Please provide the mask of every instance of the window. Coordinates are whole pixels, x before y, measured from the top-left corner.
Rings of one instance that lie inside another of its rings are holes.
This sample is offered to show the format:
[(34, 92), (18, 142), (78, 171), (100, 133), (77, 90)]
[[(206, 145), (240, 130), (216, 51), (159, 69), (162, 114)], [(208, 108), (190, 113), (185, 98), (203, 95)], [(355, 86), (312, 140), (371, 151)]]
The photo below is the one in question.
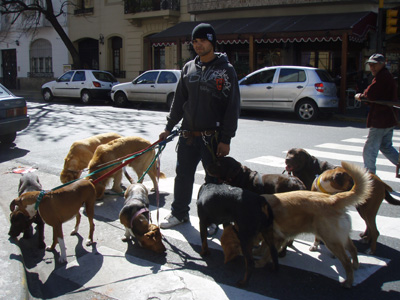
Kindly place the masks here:
[(112, 56), (113, 70), (113, 74), (118, 77), (122, 77), (121, 67), (121, 59), (122, 39), (119, 37), (113, 37), (111, 41), (112, 47), (112, 52), (113, 58)]
[(177, 79), (175, 75), (171, 72), (167, 71), (162, 71), (160, 75), (158, 81), (158, 83), (176, 83), (177, 81)]
[(85, 71), (77, 71), (74, 76), (72, 80), (72, 81), (76, 82), (77, 81), (84, 81), (86, 80)]
[(294, 69), (281, 69), (278, 82), (280, 83), (297, 82), (304, 82), (306, 79), (305, 71), (304, 70)]
[(47, 74), (52, 73), (52, 49), (51, 44), (48, 40), (42, 39), (38, 39), (31, 44), (30, 53), (30, 72), (34, 74), (34, 73), (39, 74), (39, 73), (43, 74)]
[(276, 70), (274, 69), (272, 70), (268, 70), (259, 72), (250, 77), (249, 78), (246, 83), (249, 84), (259, 84), (272, 83), (274, 75)]
[(61, 76), (58, 80), (60, 82), (69, 82), (71, 79), (74, 73), (74, 71), (70, 71), (66, 73)]
[(138, 84), (153, 84), (155, 83), (159, 72), (147, 72), (138, 78), (136, 82)]

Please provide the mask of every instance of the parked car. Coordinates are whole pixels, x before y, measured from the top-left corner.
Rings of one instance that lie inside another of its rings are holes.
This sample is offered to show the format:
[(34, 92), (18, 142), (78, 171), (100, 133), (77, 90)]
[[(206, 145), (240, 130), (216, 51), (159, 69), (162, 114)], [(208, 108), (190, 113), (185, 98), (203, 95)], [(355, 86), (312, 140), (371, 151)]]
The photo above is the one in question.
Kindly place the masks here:
[(85, 104), (91, 103), (93, 99), (110, 99), (110, 93), (112, 86), (119, 83), (115, 77), (109, 72), (97, 70), (72, 70), (65, 73), (56, 80), (44, 84), (41, 89), (44, 101), (52, 101), (55, 97), (72, 98), (78, 98)]
[(331, 113), (337, 111), (339, 102), (336, 86), (333, 79), (326, 70), (309, 67), (291, 66), (276, 66), (272, 67), (266, 67), (253, 72), (240, 80), (239, 85), (241, 97), (241, 109), (270, 110), (288, 111), (295, 112), (300, 119), (306, 121), (316, 120), (320, 113)]
[(17, 132), (27, 128), (30, 122), (30, 118), (27, 112), (27, 108), (26, 101), (21, 97), (16, 96), (1, 84), (0, 85), (0, 144), (9, 144), (13, 143), (16, 137)]
[(167, 108), (170, 108), (173, 100), (178, 82), (181, 74), (181, 70), (149, 70), (140, 75), (131, 82), (116, 84), (111, 91), (111, 97), (114, 102), (115, 106), (123, 107), (127, 105), (129, 101), (136, 102), (154, 102), (166, 104)]

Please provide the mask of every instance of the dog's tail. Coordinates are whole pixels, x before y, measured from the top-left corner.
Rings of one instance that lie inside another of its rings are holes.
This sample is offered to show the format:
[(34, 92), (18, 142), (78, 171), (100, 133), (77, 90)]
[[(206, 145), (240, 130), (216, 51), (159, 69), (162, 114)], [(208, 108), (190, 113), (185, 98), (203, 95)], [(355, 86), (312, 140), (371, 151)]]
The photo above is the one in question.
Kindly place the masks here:
[(135, 183), (134, 179), (131, 177), (127, 171), (126, 167), (123, 167), (124, 174), (125, 176), (131, 184)]
[(364, 169), (354, 164), (342, 161), (342, 166), (348, 173), (353, 179), (354, 183), (353, 188), (349, 191), (344, 192), (335, 194), (330, 197), (334, 202), (335, 207), (342, 209), (348, 206), (353, 205), (358, 205), (363, 204), (366, 200), (371, 194), (372, 190), (372, 180), (370, 174)]

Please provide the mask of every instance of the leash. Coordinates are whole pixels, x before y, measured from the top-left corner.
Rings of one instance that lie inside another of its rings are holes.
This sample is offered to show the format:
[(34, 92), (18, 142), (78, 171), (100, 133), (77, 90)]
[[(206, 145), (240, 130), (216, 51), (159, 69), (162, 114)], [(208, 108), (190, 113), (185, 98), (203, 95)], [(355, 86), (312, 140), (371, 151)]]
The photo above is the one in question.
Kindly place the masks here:
[(384, 100), (373, 101), (363, 98), (362, 97), (361, 102), (367, 102), (372, 104), (376, 104), (383, 105), (395, 108), (400, 109), (400, 103), (396, 101), (382, 101)]
[[(115, 165), (119, 164), (119, 161), (128, 158), (128, 159), (124, 161), (119, 165), (105, 174), (92, 181), (93, 185), (111, 175), (144, 153), (151, 150), (158, 145), (162, 146), (164, 147), (160, 147), (157, 158), (161, 152), (165, 147), (168, 142), (172, 141), (174, 137), (178, 135), (179, 131), (174, 129), (169, 136), (164, 140), (159, 140), (147, 147), (143, 149), (132, 154), (130, 154), (118, 159), (117, 158), (118, 162), (109, 165), (93, 172), (85, 176), (75, 180), (73, 180), (62, 185), (56, 187), (48, 191), (42, 190), (38, 196), (35, 205), (35, 209), (37, 210), (39, 206), (42, 199), (47, 192), (56, 190), (66, 186), (76, 181), (90, 176), (102, 171)], [(142, 177), (147, 173), (151, 166), (146, 170), (146, 172)]]

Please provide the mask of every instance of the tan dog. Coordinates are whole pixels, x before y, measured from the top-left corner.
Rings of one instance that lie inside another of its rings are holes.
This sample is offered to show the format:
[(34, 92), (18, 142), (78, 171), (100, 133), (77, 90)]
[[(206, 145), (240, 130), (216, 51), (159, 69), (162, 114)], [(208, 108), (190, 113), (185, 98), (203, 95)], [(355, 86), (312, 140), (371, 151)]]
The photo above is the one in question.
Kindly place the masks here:
[(224, 254), (224, 263), (227, 263), (232, 260), (236, 258), (237, 256), (242, 255), (241, 247), (239, 239), (237, 235), (237, 231), (236, 227), (235, 229), (233, 224), (228, 224), (230, 225), (225, 226), (222, 234), (220, 240), (221, 246), (223, 250)]
[[(81, 179), (57, 190), (46, 193), (43, 196), (38, 207), (38, 211), (44, 222), (53, 227), (53, 242), (51, 246), (46, 248), (47, 251), (53, 251), (58, 242), (60, 246), (60, 253), (59, 263), (67, 262), (65, 243), (63, 237), (62, 224), (76, 216), (76, 223), (75, 228), (71, 233), (72, 236), (78, 232), (81, 216), (79, 211), (83, 203), (85, 204), (86, 213), (88, 218), (90, 227), (88, 239), (86, 245), (88, 246), (93, 244), (93, 239), (94, 225), (93, 221), (94, 215), (94, 206), (96, 198), (96, 193), (94, 185), (90, 181), (85, 179)], [(37, 212), (35, 207), (38, 197), (41, 192), (37, 191), (33, 192), (28, 192), (23, 194), (19, 197), (11, 202), (10, 208), (13, 212), (11, 216), (11, 223), (13, 223), (13, 216), (21, 212), (30, 218), (34, 217)]]
[[(376, 223), (376, 216), (381, 204), (384, 199), (389, 203), (393, 205), (400, 205), (400, 201), (393, 198), (389, 193), (393, 191), (391, 187), (385, 183), (376, 175), (370, 174), (372, 181), (372, 193), (366, 200), (364, 204), (355, 207), (366, 224), (366, 228), (365, 232), (360, 234), (363, 242), (370, 244), (370, 248), (365, 252), (368, 254), (375, 254), (376, 250), (376, 245), (379, 234)], [(332, 194), (343, 191), (349, 191), (353, 185), (353, 181), (349, 174), (342, 168), (339, 167), (331, 170), (327, 170), (314, 180), (312, 190)], [(317, 250), (319, 243), (317, 239), (314, 244), (309, 250), (313, 251)]]
[(96, 149), (99, 145), (107, 143), (122, 136), (116, 133), (106, 133), (97, 135), (84, 139), (76, 141), (72, 144), (68, 153), (64, 160), (64, 167), (60, 175), (60, 179), (62, 183), (66, 183), (78, 179), (81, 175), (83, 170), (88, 167), (88, 165), (93, 156)]
[[(123, 137), (112, 141), (106, 144), (98, 146), (89, 165), (89, 172), (91, 173), (104, 166), (108, 163), (142, 150), (151, 145), (150, 142), (140, 137), (132, 136), (128, 137)], [(155, 151), (153, 149), (142, 154), (130, 162), (129, 166), (133, 168), (139, 178), (143, 175), (152, 162), (155, 156)], [(118, 193), (122, 193), (121, 183), (122, 177), (122, 170), (119, 170), (107, 178), (106, 179), (96, 183), (97, 198), (99, 199), (103, 197), (106, 186), (111, 179), (114, 179), (112, 190)], [(158, 189), (157, 178), (157, 170), (155, 162), (147, 173), (149, 175), (153, 183), (155, 189)], [(93, 175), (89, 178), (95, 179), (100, 177), (112, 169), (109, 168)], [(159, 178), (165, 178), (165, 174), (161, 172), (159, 174)], [(140, 183), (144, 180), (142, 179)]]
[(150, 217), (148, 193), (147, 189), (142, 183), (134, 183), (132, 178), (125, 172), (126, 175), (131, 184), (124, 193), (125, 200), (124, 205), (120, 212), (119, 217), (121, 223), (125, 228), (125, 235), (122, 241), (128, 241), (131, 237), (135, 237), (141, 247), (151, 250), (157, 253), (163, 253), (166, 249), (162, 242), (162, 236), (159, 227), (153, 224), (150, 224), (149, 217)]
[[(357, 269), (359, 265), (357, 254), (357, 250), (349, 236), (351, 229), (351, 221), (350, 217), (346, 212), (346, 207), (353, 205), (362, 204), (370, 195), (372, 188), (371, 180), (365, 170), (355, 165), (346, 162), (342, 162), (343, 168), (350, 174), (354, 181), (353, 188), (349, 191), (339, 193), (332, 195), (318, 192), (306, 191), (296, 191), (269, 195), (267, 194), (263, 196), (272, 208), (274, 219), (273, 225), (275, 242), (278, 250), (280, 246), (285, 246), (286, 241), (292, 239), (297, 235), (303, 233), (313, 233), (324, 242), (327, 247), (341, 262), (346, 272), (346, 279), (342, 286), (350, 288), (354, 280), (353, 268)], [(350, 252), (353, 262), (349, 258), (346, 253), (346, 249)]]

